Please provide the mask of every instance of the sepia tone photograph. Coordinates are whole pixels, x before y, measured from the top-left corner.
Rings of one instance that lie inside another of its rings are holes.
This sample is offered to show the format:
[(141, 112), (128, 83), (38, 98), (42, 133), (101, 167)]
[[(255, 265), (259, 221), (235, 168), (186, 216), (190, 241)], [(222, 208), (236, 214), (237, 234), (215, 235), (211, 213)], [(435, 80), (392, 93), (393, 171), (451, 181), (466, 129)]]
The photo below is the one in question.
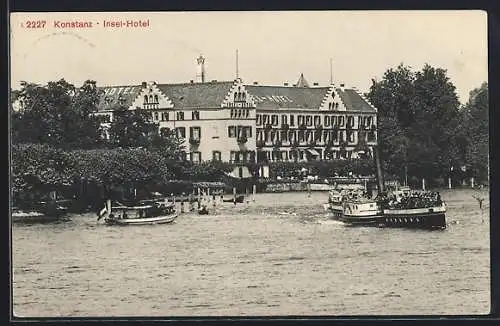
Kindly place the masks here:
[(381, 316), (487, 315), (491, 311), (489, 125), (487, 15), (485, 11), (433, 11), (45, 12), (15, 12), (10, 14), (10, 102), (9, 113), (10, 147), (11, 317), (17, 319), (32, 317), (110, 317)]

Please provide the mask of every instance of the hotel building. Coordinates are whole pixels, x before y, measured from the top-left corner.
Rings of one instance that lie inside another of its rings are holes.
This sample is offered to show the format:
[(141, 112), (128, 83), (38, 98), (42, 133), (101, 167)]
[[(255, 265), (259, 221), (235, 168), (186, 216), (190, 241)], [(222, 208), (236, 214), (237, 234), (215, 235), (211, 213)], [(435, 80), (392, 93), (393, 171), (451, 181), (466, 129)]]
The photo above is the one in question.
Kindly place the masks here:
[(161, 84), (154, 82), (144, 82), (140, 85), (102, 87), (102, 96), (96, 114), (108, 116), (108, 123), (103, 124), (104, 135), (113, 117), (113, 112), (119, 107), (124, 107), (132, 110), (138, 108), (150, 111), (154, 122), (159, 123), (159, 132), (166, 130), (175, 130), (178, 136), (185, 139), (186, 159), (195, 162), (214, 160), (229, 162), (237, 165), (234, 174), (241, 177), (249, 176), (249, 170), (244, 168), (249, 163), (265, 163), (279, 161), (299, 161), (347, 159), (373, 155), (373, 147), (377, 142), (377, 109), (355, 88), (345, 88), (343, 84), (320, 87), (315, 83), (311, 87), (302, 74), (295, 85), (272, 86), (255, 83), (245, 85), (240, 78), (233, 81), (205, 81), (204, 58), (200, 56), (197, 60), (198, 64), (197, 80), (179, 84)]

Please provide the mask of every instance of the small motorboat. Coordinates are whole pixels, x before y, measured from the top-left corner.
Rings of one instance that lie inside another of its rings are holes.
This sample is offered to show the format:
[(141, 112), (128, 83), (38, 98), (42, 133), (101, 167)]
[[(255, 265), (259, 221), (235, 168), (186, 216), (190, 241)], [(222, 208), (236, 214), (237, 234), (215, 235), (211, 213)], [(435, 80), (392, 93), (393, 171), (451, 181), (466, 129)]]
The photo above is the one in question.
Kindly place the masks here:
[(105, 223), (109, 225), (142, 225), (163, 224), (173, 223), (178, 216), (179, 215), (175, 212), (174, 205), (166, 205), (162, 203), (157, 203), (150, 205), (127, 206), (119, 203), (115, 206), (111, 206), (111, 202), (108, 200), (104, 209), (98, 214), (99, 216), (98, 220), (104, 217)]

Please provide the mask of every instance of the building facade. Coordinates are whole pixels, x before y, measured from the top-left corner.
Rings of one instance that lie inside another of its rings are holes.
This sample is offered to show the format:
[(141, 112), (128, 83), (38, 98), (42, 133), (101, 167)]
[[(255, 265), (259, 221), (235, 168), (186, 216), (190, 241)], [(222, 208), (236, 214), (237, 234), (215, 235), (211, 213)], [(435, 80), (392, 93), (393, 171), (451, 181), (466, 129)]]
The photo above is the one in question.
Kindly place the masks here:
[(215, 160), (239, 164), (284, 161), (299, 161), (349, 159), (373, 155), (373, 147), (377, 142), (377, 109), (356, 89), (333, 85), (327, 87), (309, 86), (302, 75), (298, 83), (293, 86), (246, 85), (239, 79), (232, 81), (191, 82), (180, 84), (159, 84), (155, 82), (145, 82), (140, 85), (104, 87), (97, 114), (108, 116), (108, 122), (103, 124), (104, 134), (112, 121), (114, 109), (121, 106), (133, 110), (137, 108), (150, 111), (153, 121), (159, 124), (159, 132), (166, 130), (175, 130), (178, 136), (185, 140), (186, 159), (195, 162)]

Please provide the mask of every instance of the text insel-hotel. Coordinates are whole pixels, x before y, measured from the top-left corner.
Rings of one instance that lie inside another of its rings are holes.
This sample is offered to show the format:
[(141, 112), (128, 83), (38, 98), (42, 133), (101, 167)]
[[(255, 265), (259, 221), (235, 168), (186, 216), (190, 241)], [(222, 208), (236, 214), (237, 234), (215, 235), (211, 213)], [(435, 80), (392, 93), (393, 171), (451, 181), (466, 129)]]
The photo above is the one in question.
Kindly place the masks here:
[(150, 25), (149, 19), (145, 20), (126, 20), (108, 21), (104, 20), (103, 23), (103, 27), (120, 28), (124, 27), (128, 28), (145, 27), (149, 27)]

